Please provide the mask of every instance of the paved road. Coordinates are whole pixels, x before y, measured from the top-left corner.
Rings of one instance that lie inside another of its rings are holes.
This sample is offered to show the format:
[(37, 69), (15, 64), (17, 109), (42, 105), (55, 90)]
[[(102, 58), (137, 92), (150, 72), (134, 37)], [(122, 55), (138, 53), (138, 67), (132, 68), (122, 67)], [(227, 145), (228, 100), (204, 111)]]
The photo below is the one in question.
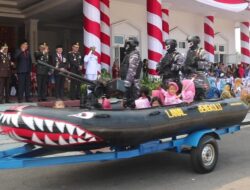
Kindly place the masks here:
[[(101, 163), (80, 164), (76, 165), (16, 170), (4, 170), (0, 171), (0, 189), (13, 190), (58, 190), (56, 189), (65, 190), (72, 189), (76, 190), (80, 189), (95, 190), (135, 190), (201, 190), (250, 190), (250, 128), (248, 126), (240, 132), (233, 135), (224, 136), (219, 143), (220, 155), (218, 164), (214, 172), (204, 175), (200, 175), (193, 172), (190, 164), (189, 155), (183, 155), (167, 152), (131, 159)], [(8, 146), (13, 145), (8, 143), (1, 146)], [(8, 142), (7, 138), (4, 142)], [(250, 119), (250, 114), (247, 118)]]

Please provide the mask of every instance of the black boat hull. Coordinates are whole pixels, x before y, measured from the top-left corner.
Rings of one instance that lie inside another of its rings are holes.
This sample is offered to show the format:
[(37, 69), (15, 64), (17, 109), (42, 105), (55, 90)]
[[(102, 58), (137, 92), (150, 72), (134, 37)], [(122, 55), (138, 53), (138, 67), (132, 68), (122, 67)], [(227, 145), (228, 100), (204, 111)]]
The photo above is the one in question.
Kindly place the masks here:
[(204, 129), (218, 128), (222, 128), (240, 124), (245, 117), (248, 111), (248, 106), (238, 99), (225, 100), (210, 102), (202, 102), (190, 105), (180, 105), (173, 107), (163, 107), (138, 110), (93, 110), (67, 109), (58, 110), (49, 108), (33, 107), (19, 107), (3, 112), (0, 116), (0, 125), (4, 133), (17, 140), (33, 144), (37, 144), (42, 146), (65, 147), (79, 147), (121, 146), (127, 146), (136, 145), (147, 141), (175, 136), (185, 134)]

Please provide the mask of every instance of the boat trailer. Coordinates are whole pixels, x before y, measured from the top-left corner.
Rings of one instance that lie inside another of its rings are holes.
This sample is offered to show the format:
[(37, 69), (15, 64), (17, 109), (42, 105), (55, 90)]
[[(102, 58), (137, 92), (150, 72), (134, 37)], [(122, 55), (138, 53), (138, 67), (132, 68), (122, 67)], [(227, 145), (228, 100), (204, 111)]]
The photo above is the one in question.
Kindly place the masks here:
[(85, 151), (78, 151), (76, 154), (71, 151), (61, 154), (59, 154), (54, 150), (43, 147), (36, 146), (28, 144), (16, 148), (3, 151), (0, 151), (0, 169), (15, 169), (26, 168), (43, 167), (59, 165), (74, 164), (89, 162), (104, 161), (108, 161), (131, 158), (168, 150), (174, 151), (178, 153), (190, 153), (193, 170), (199, 173), (207, 173), (213, 171), (217, 163), (219, 151), (217, 141), (223, 135), (232, 134), (240, 130), (240, 125), (236, 125), (230, 127), (219, 129), (200, 130), (187, 135), (176, 136), (171, 138), (155, 140), (141, 144), (136, 147), (108, 147), (108, 152), (95, 151), (91, 150)]

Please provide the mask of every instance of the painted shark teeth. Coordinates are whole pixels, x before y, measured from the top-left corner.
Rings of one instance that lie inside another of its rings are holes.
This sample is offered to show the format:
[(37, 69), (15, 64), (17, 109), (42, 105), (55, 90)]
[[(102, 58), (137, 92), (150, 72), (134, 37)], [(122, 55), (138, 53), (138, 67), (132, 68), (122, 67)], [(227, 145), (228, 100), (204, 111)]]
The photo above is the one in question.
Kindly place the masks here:
[(73, 135), (75, 128), (74, 126), (70, 124), (66, 124), (66, 127), (68, 131), (70, 134), (71, 135)]
[[(47, 119), (40, 117), (35, 117), (31, 115), (23, 115), (19, 112), (6, 112), (0, 113), (0, 125), (3, 125), (3, 131), (5, 126), (14, 128), (12, 130), (8, 131), (8, 135), (15, 140), (24, 142), (28, 140), (32, 141), (36, 144), (41, 144), (55, 146), (63, 146), (81, 144), (89, 143), (99, 141), (96, 137), (86, 130), (80, 127), (73, 124), (61, 121), (55, 121), (51, 119)], [(33, 132), (26, 134), (25, 138), (18, 135), (24, 133), (28, 129)], [(40, 138), (42, 134), (45, 137)], [(53, 136), (53, 140), (51, 139)], [(26, 136), (29, 135), (31, 136)]]
[(81, 129), (80, 128), (76, 128), (77, 134), (78, 136), (82, 136), (85, 132)]
[(7, 119), (6, 117), (7, 126), (8, 125), (10, 125), (11, 118), (12, 114), (6, 114)]
[(37, 127), (42, 131), (44, 131), (43, 120), (38, 118), (34, 118), (34, 121)]
[(35, 131), (35, 125), (34, 127), (33, 117), (27, 116), (22, 116), (22, 119), (23, 121), (27, 126), (28, 127), (33, 130)]
[(96, 142), (96, 138), (94, 137), (92, 138), (87, 142)]
[(68, 145), (68, 143), (64, 140), (62, 136), (59, 136), (59, 142), (58, 140), (59, 144), (60, 145)]
[(77, 141), (70, 136), (69, 139), (69, 143), (72, 144), (77, 144)]
[(8, 115), (9, 114), (4, 114), (2, 118), (2, 123), (4, 124), (7, 119)]
[(13, 114), (11, 118), (11, 120), (13, 124), (15, 127), (19, 127), (18, 120), (20, 113), (16, 113), (18, 114)]
[(58, 145), (53, 141), (52, 141), (46, 134), (44, 138), (45, 144), (50, 145)]
[(32, 136), (32, 141), (40, 144), (44, 144), (37, 136), (34, 132)]
[(86, 141), (82, 139), (79, 138), (77, 139), (78, 143), (86, 143)]
[(53, 120), (44, 120), (47, 127), (50, 132), (53, 132), (53, 128), (54, 122)]
[(87, 132), (85, 135), (85, 139), (89, 139), (92, 138), (92, 135), (89, 135)]
[(19, 127), (18, 122), (19, 117), (20, 113), (2, 113), (0, 116), (0, 122), (3, 124), (8, 125), (12, 125), (12, 123), (15, 127)]
[(15, 131), (12, 131), (12, 134), (14, 138), (15, 139), (19, 141), (26, 141), (28, 139), (25, 139), (16, 134)]
[(55, 122), (57, 127), (61, 133), (64, 133), (65, 123), (61, 122)]

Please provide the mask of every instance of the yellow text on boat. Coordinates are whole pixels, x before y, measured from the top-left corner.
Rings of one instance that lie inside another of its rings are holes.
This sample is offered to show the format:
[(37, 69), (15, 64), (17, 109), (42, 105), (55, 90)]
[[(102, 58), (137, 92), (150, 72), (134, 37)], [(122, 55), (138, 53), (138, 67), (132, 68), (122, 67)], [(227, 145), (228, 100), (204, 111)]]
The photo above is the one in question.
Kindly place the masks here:
[(208, 104), (206, 105), (199, 105), (198, 108), (199, 112), (202, 113), (211, 112), (215, 112), (222, 111), (223, 109), (221, 105), (222, 104)]
[(165, 110), (165, 112), (169, 118), (182, 117), (188, 115), (185, 113), (184, 112), (181, 108), (173, 108), (171, 109)]

